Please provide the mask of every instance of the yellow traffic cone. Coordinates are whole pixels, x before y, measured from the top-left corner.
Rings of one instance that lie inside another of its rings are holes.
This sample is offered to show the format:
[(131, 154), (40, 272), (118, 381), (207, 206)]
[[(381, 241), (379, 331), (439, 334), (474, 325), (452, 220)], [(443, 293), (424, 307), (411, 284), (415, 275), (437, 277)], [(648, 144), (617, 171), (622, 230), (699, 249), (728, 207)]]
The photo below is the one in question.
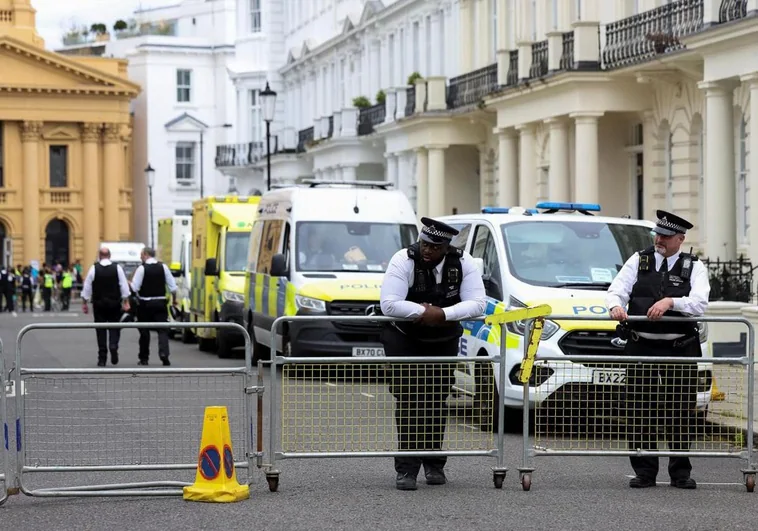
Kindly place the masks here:
[(249, 499), (249, 485), (239, 485), (236, 476), (227, 408), (222, 406), (206, 407), (195, 482), (191, 485), (183, 488), (183, 498), (188, 501), (217, 502), (227, 503)]

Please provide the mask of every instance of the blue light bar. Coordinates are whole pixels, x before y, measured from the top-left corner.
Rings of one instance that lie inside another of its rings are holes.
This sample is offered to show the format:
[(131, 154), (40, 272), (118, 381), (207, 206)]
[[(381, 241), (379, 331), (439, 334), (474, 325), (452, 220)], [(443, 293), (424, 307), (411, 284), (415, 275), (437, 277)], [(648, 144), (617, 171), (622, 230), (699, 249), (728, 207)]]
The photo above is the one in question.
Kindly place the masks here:
[(552, 202), (540, 202), (535, 206), (540, 209), (580, 211), (591, 212), (600, 212), (602, 207), (598, 204), (586, 203), (574, 203)]
[[(512, 207), (484, 207), (481, 209), (481, 213), (486, 214), (505, 214), (509, 213), (509, 212)], [(538, 214), (540, 212), (535, 208), (530, 208), (528, 209), (524, 209), (526, 213), (534, 214)]]

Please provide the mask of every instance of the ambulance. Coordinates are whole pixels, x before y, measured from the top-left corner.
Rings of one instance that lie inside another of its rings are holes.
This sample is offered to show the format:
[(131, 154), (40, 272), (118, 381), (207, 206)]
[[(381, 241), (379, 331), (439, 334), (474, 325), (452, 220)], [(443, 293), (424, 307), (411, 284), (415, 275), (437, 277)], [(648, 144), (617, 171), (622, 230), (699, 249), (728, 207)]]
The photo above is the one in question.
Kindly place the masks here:
[[(388, 189), (392, 184), (381, 182), (339, 182), (305, 181), (304, 185), (272, 190), (262, 196), (250, 240), (245, 292), (246, 326), (255, 342), (255, 356), (262, 359), (270, 355), (273, 321), (280, 316), (302, 315), (325, 316), (362, 316), (370, 314), (372, 306), (378, 305), (381, 286), (385, 270), (394, 253), (416, 241), (418, 234), (416, 215), (406, 196), (400, 191)], [(381, 323), (334, 323), (322, 320), (286, 324), (276, 331), (276, 348), (286, 356), (384, 356), (379, 338)]]
[[(226, 322), (243, 323), (243, 297), (245, 286), (245, 270), (251, 229), (257, 216), (260, 197), (230, 196), (211, 196), (193, 202), (192, 229), (192, 265), (189, 322)], [(208, 328), (196, 328), (191, 331), (196, 335), (200, 349), (206, 351), (216, 351), (219, 357), (224, 358), (231, 356), (233, 347), (243, 345), (242, 335), (233, 331)]]
[[(548, 303), (556, 315), (609, 317), (605, 302), (606, 291), (619, 270), (631, 255), (653, 245), (652, 221), (600, 216), (601, 206), (594, 204), (543, 202), (532, 208), (487, 207), (477, 214), (444, 216), (439, 219), (461, 231), (452, 244), (483, 260), (483, 276), (487, 298), (487, 314)], [(571, 405), (561, 413), (569, 416), (576, 405), (573, 396), (597, 397), (597, 411), (590, 412), (592, 416), (613, 417), (616, 412), (606, 410), (609, 405), (618, 404), (618, 397), (625, 382), (625, 370), (602, 364), (549, 363), (536, 365), (530, 383), (530, 409), (547, 401), (568, 401)], [(616, 335), (617, 322), (606, 320), (589, 321), (549, 320), (545, 321), (537, 356), (588, 355), (622, 355), (625, 342)], [(507, 349), (504, 394), (494, 402), (483, 416), (489, 419), (488, 425), (494, 427), (498, 407), (516, 410), (523, 410), (523, 387), (518, 378), (523, 355), (525, 322), (508, 324), (505, 340)], [(459, 354), (463, 357), (498, 355), (501, 341), (500, 327), (491, 328), (481, 321), (464, 322)], [(476, 397), (476, 390), (496, 385), (500, 378), (499, 364), (467, 364), (469, 373), (458, 373), (456, 387), (458, 391)], [(697, 407), (700, 415), (704, 415), (711, 400), (713, 378), (711, 363), (698, 364)], [(712, 357), (706, 323), (698, 323), (703, 357)], [(522, 417), (520, 413), (506, 412), (506, 418), (520, 425)], [(499, 385), (493, 388), (496, 396)]]
[[(192, 224), (191, 226), (192, 217), (179, 215), (158, 220), (158, 237), (156, 253), (158, 260), (168, 265), (176, 280), (177, 288), (177, 299), (181, 313), (179, 318), (181, 322), (187, 321), (186, 316), (189, 315), (190, 307), (191, 267), (190, 261), (191, 257)], [(192, 331), (185, 328), (180, 331), (183, 342), (187, 343), (192, 340)], [(170, 330), (170, 337), (174, 336), (175, 330)], [(169, 320), (173, 321), (172, 315), (169, 311)]]

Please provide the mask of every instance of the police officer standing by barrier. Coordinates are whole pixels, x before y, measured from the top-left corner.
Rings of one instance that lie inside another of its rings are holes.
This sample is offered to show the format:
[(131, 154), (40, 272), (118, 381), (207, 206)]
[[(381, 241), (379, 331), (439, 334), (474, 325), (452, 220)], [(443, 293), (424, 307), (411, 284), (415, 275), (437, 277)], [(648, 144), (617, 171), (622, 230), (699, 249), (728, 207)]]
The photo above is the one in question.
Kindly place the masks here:
[(44, 302), (44, 311), (47, 312), (51, 311), (51, 307), (52, 297), (55, 281), (55, 279), (51, 269), (46, 265), (43, 268), (43, 274), (42, 295)]
[(0, 311), (5, 311), (14, 312), (14, 302), (13, 297), (15, 290), (15, 278), (13, 272), (10, 268), (3, 267), (0, 271), (0, 295), (5, 302), (5, 305), (0, 308)]
[[(110, 260), (111, 254), (108, 248), (103, 247), (99, 252), (100, 261), (91, 266), (84, 281), (81, 295), (83, 312), (88, 314), (88, 301), (92, 300), (94, 319), (94, 323), (117, 323), (120, 319), (122, 309), (128, 311), (129, 288), (125, 273), (120, 265), (115, 264)], [(121, 329), (117, 328), (110, 329), (96, 329), (98, 348), (98, 366), (106, 366), (108, 348), (110, 349), (112, 365), (117, 365), (119, 360), (118, 353)]]
[(62, 310), (67, 311), (70, 305), (71, 293), (73, 285), (73, 274), (67, 266), (62, 273), (62, 278), (60, 283), (61, 287), (61, 296)]
[[(380, 304), (383, 315), (398, 318), (411, 318), (416, 320), (387, 323), (382, 330), (381, 339), (387, 356), (457, 356), (462, 328), (458, 321), (482, 316), (486, 307), (485, 290), (481, 276), (469, 254), (449, 245), (458, 230), (430, 218), (421, 218), (423, 226), (418, 242), (396, 253), (389, 262), (381, 289)], [(401, 451), (424, 450), (441, 450), (447, 418), (446, 401), (454, 379), (452, 364), (418, 364), (412, 368), (396, 365), (390, 369), (390, 390), (396, 398), (395, 416), (398, 433), (398, 447)], [(420, 457), (395, 457), (396, 487), (400, 490), (415, 490), (417, 475), (423, 463), (427, 484), (438, 485), (447, 483), (444, 468), (447, 460), (446, 456)]]
[[(177, 305), (176, 296), (177, 286), (168, 266), (155, 260), (155, 249), (145, 247), (141, 254), (142, 264), (135, 271), (131, 285), (133, 290), (137, 295), (138, 304), (137, 311), (137, 320), (142, 323), (155, 322), (164, 323), (168, 321), (168, 312), (166, 302), (166, 290), (170, 291), (173, 305)], [(150, 329), (139, 329), (139, 365), (148, 365), (150, 342)], [(169, 366), (169, 348), (168, 329), (164, 328), (156, 330), (158, 337), (158, 348), (159, 356), (164, 366)]]
[[(701, 357), (699, 333), (696, 323), (654, 322), (663, 317), (679, 317), (702, 316), (707, 308), (710, 289), (707, 269), (697, 257), (680, 251), (687, 230), (693, 227), (687, 220), (658, 209), (654, 246), (634, 254), (624, 265), (609, 287), (606, 302), (611, 318), (620, 321), (619, 336), (626, 340), (625, 353), (631, 356)], [(659, 435), (665, 438), (671, 451), (688, 451), (690, 446), (697, 398), (697, 363), (664, 365), (648, 364), (631, 365), (627, 368), (625, 395), (629, 450), (657, 450)], [(636, 475), (629, 483), (632, 488), (655, 487), (659, 466), (659, 457), (630, 456), (630, 461)], [(671, 486), (684, 489), (696, 489), (696, 483), (690, 476), (692, 468), (689, 457), (669, 457), (668, 469)], [(647, 316), (650, 321), (627, 321), (627, 316)]]

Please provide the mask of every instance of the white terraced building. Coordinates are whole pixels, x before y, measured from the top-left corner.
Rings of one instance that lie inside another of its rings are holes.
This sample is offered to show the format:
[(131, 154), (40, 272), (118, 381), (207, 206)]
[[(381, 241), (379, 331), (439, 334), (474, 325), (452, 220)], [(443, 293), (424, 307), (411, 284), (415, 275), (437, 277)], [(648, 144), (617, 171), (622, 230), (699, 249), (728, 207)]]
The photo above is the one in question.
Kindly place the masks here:
[[(488, 205), (533, 205), (540, 200), (598, 202), (609, 215), (653, 218), (658, 207), (674, 211), (697, 224), (689, 239), (698, 251), (710, 258), (732, 259), (741, 253), (758, 262), (758, 232), (758, 186), (752, 186), (750, 168), (758, 167), (758, 134), (751, 135), (751, 116), (758, 116), (758, 0), (383, 0), (238, 0), (237, 58), (232, 75), (237, 88), (238, 144), (218, 147), (216, 167), (229, 175), (255, 175), (265, 187), (265, 127), (256, 93), (269, 81), (278, 94), (273, 130), (272, 182), (291, 182), (298, 178), (391, 180), (411, 197), (420, 216), (472, 211)], [(410, 86), (407, 81), (414, 72), (421, 77)], [(386, 98), (376, 102), (380, 89)]]

